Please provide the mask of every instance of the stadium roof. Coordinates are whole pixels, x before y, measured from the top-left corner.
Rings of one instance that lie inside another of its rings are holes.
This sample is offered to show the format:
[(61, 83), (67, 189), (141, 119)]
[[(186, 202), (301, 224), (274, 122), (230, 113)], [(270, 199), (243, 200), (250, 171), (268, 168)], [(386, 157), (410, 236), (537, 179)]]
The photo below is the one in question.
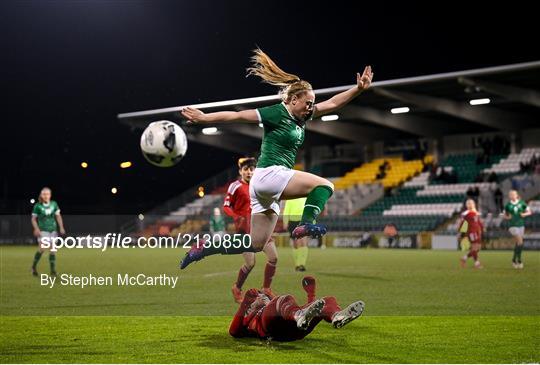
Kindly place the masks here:
[[(426, 137), (440, 137), (450, 134), (498, 131), (513, 131), (540, 126), (540, 61), (523, 63), (374, 82), (369, 90), (338, 112), (339, 119), (332, 121), (312, 120), (306, 127), (311, 132), (308, 145), (325, 144), (338, 141), (360, 143), (367, 143), (380, 140)], [(236, 123), (218, 126), (220, 137), (202, 134), (202, 128), (212, 125), (185, 124), (179, 112), (184, 106), (166, 108), (118, 114), (119, 120), (133, 128), (143, 128), (152, 121), (166, 119), (182, 124), (191, 141), (223, 148), (231, 151), (243, 153), (257, 150), (262, 136), (262, 129), (255, 124)], [(256, 97), (191, 105), (204, 111), (229, 110), (239, 110), (272, 104), (279, 100), (278, 94)], [(354, 85), (346, 85), (314, 90), (318, 99), (325, 99)], [(472, 106), (469, 100), (487, 98), (490, 104)], [(391, 108), (408, 107), (410, 112), (399, 114), (391, 114)], [(224, 134), (228, 143), (222, 143)]]

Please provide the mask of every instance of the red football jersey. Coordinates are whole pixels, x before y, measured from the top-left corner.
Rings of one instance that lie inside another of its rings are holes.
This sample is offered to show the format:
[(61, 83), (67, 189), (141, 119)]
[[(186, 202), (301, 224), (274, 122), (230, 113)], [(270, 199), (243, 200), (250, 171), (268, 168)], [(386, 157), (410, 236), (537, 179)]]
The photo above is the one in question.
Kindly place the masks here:
[(467, 210), (461, 214), (461, 221), (459, 227), (459, 231), (467, 234), (471, 242), (476, 243), (480, 242), (483, 230), (483, 224), (480, 218), (480, 214), (475, 211), (471, 211)]
[(223, 209), (226, 214), (234, 219), (237, 233), (249, 233), (249, 223), (251, 212), (249, 190), (249, 184), (239, 179), (239, 180), (232, 182), (229, 186), (223, 205)]
[(262, 312), (269, 303), (271, 301), (269, 297), (264, 294), (260, 293), (255, 297), (251, 297), (247, 295), (238, 310), (229, 329), (230, 334), (235, 337), (266, 337), (266, 334), (262, 326)]

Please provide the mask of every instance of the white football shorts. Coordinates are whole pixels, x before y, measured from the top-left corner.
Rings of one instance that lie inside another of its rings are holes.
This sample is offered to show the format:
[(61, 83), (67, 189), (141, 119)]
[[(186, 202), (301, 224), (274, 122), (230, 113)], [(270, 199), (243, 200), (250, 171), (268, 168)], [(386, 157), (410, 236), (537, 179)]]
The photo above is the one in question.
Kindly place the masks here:
[(267, 210), (273, 210), (278, 216), (280, 212), (279, 200), (285, 188), (296, 171), (283, 166), (268, 166), (270, 167), (256, 168), (249, 185), (250, 198), (252, 214), (262, 213)]

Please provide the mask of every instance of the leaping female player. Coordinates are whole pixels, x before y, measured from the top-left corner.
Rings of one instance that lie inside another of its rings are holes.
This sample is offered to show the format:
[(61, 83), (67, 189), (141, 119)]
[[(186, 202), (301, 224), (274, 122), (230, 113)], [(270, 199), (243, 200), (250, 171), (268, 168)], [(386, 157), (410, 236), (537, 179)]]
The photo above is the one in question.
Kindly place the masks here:
[(195, 108), (187, 107), (182, 110), (182, 115), (191, 122), (202, 123), (241, 122), (262, 123), (264, 127), (260, 156), (250, 184), (250, 196), (252, 213), (250, 234), (252, 247), (227, 248), (195, 244), (181, 261), (181, 270), (191, 263), (213, 254), (236, 254), (261, 251), (273, 232), (280, 212), (279, 201), (303, 197), (307, 197), (301, 221), (291, 234), (295, 238), (301, 238), (306, 236), (319, 237), (326, 233), (326, 227), (315, 223), (316, 219), (333, 193), (334, 187), (329, 180), (307, 172), (293, 170), (297, 152), (304, 140), (306, 121), (340, 109), (370, 87), (373, 76), (371, 66), (366, 66), (362, 74), (358, 73), (355, 86), (325, 101), (315, 104), (315, 95), (311, 84), (295, 75), (285, 72), (265, 53), (260, 49), (256, 49), (252, 58), (252, 65), (248, 70), (248, 74), (260, 77), (263, 82), (280, 87), (282, 102), (266, 107), (241, 111), (226, 111), (211, 113), (205, 113)]

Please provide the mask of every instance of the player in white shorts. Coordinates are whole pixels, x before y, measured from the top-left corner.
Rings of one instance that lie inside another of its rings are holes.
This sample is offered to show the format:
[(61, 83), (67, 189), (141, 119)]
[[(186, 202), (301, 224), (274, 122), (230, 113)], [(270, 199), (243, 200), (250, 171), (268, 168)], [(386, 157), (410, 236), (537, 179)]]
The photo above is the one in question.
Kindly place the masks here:
[(297, 239), (308, 236), (319, 237), (326, 233), (326, 227), (315, 223), (318, 216), (322, 211), (327, 201), (333, 193), (333, 185), (329, 180), (307, 172), (293, 170), (298, 150), (303, 145), (306, 125), (309, 120), (340, 109), (371, 86), (373, 75), (370, 65), (366, 67), (362, 75), (358, 72), (355, 86), (325, 101), (315, 104), (315, 95), (311, 85), (297, 76), (283, 71), (262, 50), (257, 49), (252, 59), (253, 65), (248, 70), (248, 74), (258, 76), (265, 82), (281, 88), (282, 102), (266, 107), (236, 112), (226, 111), (206, 114), (194, 108), (183, 108), (182, 115), (192, 122), (213, 123), (239, 121), (263, 124), (264, 130), (260, 156), (250, 184), (250, 193), (252, 212), (250, 236), (252, 241), (252, 246), (235, 248), (193, 246), (179, 265), (183, 269), (193, 262), (214, 254), (237, 254), (248, 251), (260, 251), (272, 235), (280, 212), (279, 201), (307, 197), (300, 223), (293, 231), (292, 236)]

